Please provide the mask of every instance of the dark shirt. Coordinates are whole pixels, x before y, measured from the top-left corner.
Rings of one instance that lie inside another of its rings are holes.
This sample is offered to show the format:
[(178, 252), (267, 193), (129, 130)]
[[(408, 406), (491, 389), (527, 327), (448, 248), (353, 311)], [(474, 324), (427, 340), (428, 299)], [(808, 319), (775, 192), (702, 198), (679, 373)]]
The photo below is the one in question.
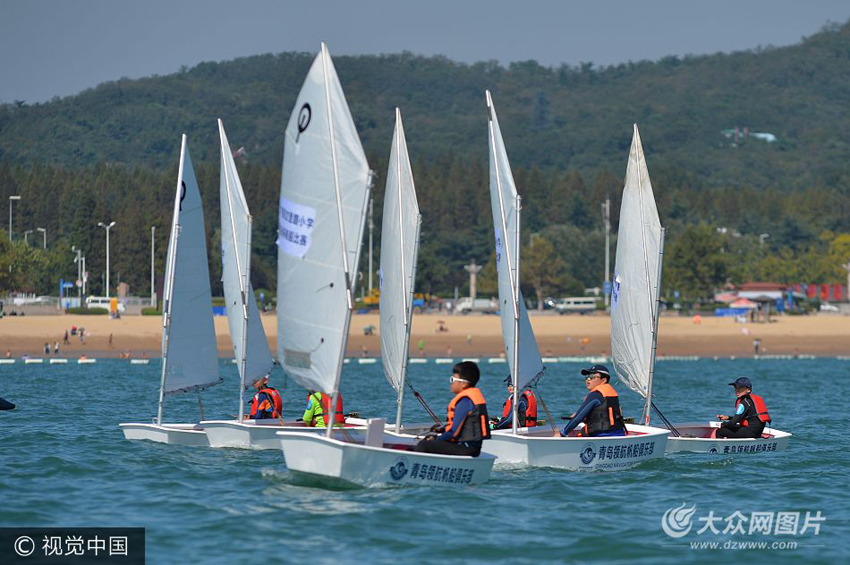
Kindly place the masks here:
[(754, 402), (748, 393), (740, 399), (741, 401), (738, 405), (734, 416), (729, 420), (722, 423), (721, 427), (734, 429), (738, 429), (742, 425), (744, 421), (747, 421), (749, 426), (764, 427), (764, 423), (759, 419), (757, 409)]
[[(264, 392), (260, 392), (254, 397), (257, 398), (258, 414), (250, 413), (250, 419), (268, 419), (273, 418), (274, 404), (274, 399), (268, 394)], [(263, 405), (265, 400), (272, 409), (266, 410), (260, 409)]]
[[(526, 414), (528, 406), (528, 400), (524, 394), (520, 394), (518, 402), (518, 426), (523, 428), (526, 424)], [(503, 429), (512, 428), (513, 414), (513, 409), (508, 414), (496, 423), (493, 429)], [(512, 394), (508, 399), (512, 400), (513, 396)], [(507, 404), (508, 400), (506, 400), (503, 406)]]
[[(461, 433), (461, 427), (469, 413), (475, 409), (475, 403), (468, 397), (464, 397), (459, 400), (455, 406), (455, 411), (451, 429), (447, 430), (435, 438), (438, 441), (451, 441)], [(472, 442), (459, 442), (459, 444), (472, 447), (472, 446), (481, 445), (482, 441), (474, 441)]]
[(585, 420), (592, 410), (602, 405), (604, 397), (600, 391), (593, 391), (588, 394), (571, 421), (566, 425), (561, 433), (562, 438), (566, 436), (581, 423)]

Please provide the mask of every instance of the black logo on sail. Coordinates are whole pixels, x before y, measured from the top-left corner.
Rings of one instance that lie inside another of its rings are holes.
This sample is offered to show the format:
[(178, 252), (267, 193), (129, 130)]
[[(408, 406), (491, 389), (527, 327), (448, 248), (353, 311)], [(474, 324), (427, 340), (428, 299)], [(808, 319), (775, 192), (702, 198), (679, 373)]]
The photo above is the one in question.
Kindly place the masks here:
[(297, 127), (298, 127), (298, 133), (296, 137), (296, 143), (298, 143), (301, 134), (306, 130), (309, 125), (311, 120), (312, 114), (311, 106), (305, 102), (299, 111)]

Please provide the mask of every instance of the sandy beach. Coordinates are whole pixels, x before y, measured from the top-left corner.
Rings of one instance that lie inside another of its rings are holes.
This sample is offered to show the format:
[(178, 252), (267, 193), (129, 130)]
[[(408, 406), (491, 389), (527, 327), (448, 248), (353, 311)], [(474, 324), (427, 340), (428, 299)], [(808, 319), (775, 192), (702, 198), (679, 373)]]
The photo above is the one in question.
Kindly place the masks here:
[[(689, 317), (661, 317), (658, 349), (659, 355), (736, 356), (753, 356), (753, 339), (760, 339), (760, 354), (794, 354), (827, 356), (850, 355), (850, 317), (830, 315), (776, 317), (771, 324), (738, 324), (731, 318), (704, 317), (698, 325)], [(161, 319), (156, 316), (128, 316), (115, 320), (99, 316), (65, 316), (6, 317), (0, 320), (0, 355), (44, 357), (44, 343), (50, 342), (52, 357), (54, 341), (60, 342), (60, 356), (116, 357), (128, 353), (134, 357), (157, 357), (160, 351)], [(499, 316), (490, 315), (450, 316), (435, 314), (414, 315), (410, 351), (412, 356), (439, 357), (458, 357), (467, 356), (498, 357), (503, 353)], [(606, 316), (584, 316), (532, 315), (531, 320), (543, 356), (606, 355), (610, 352), (610, 319)], [(348, 350), (350, 356), (377, 357), (380, 351), (378, 314), (353, 315)], [(220, 356), (232, 356), (226, 317), (215, 317), (215, 324)], [(262, 320), (273, 352), (278, 323), (275, 315), (264, 315)], [(63, 344), (63, 334), (70, 326), (84, 327), (87, 334), (82, 343), (78, 336), (69, 336), (70, 344)], [(375, 326), (374, 335), (364, 335), (364, 328)], [(439, 331), (440, 320), (445, 331)]]

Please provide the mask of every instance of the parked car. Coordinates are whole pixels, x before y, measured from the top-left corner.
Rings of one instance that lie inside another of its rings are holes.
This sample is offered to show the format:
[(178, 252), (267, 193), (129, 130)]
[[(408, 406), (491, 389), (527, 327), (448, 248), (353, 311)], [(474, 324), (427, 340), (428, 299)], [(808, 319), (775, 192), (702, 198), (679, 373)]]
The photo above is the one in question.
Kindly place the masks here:
[(837, 313), (841, 310), (837, 306), (833, 305), (828, 302), (821, 302), (819, 309), (820, 309), (820, 312), (831, 313)]

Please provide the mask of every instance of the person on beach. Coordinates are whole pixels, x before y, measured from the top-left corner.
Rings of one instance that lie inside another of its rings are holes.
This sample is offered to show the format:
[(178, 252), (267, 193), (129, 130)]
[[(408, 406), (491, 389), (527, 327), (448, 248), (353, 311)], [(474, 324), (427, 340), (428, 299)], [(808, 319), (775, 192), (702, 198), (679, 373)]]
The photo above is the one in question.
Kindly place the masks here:
[[(310, 391), (307, 401), (307, 406), (302, 417), (303, 422), (308, 426), (322, 428), (327, 427), (327, 419), (325, 416), (331, 413), (330, 407), (332, 400), (331, 396), (320, 392)], [(343, 408), (343, 402), (341, 393), (338, 393), (334, 422), (335, 427), (342, 426), (345, 422)]]
[(50, 355), (50, 347), (49, 342), (45, 342), (44, 347), (44, 353), (47, 357), (48, 356)]
[(716, 431), (716, 438), (760, 438), (766, 424), (771, 422), (765, 402), (761, 396), (752, 394), (752, 383), (748, 377), (740, 377), (728, 385), (734, 386), (736, 396), (735, 411), (734, 416), (717, 415), (718, 420), (724, 421)]
[[(518, 401), (518, 427), (532, 427), (537, 425), (537, 399), (533, 392), (530, 388), (525, 388), (519, 396)], [(503, 405), (503, 413), (502, 418), (495, 423), (492, 429), (505, 429), (512, 428), (513, 414), (512, 406), (514, 390), (512, 383), (512, 377), (509, 375), (504, 379), (507, 386), (508, 396)]]
[(70, 345), (69, 336), (68, 330), (66, 329), (64, 333), (63, 340), (63, 344), (66, 345)]
[(589, 392), (583, 402), (570, 421), (561, 432), (560, 436), (565, 437), (583, 421), (585, 426), (580, 435), (585, 436), (626, 436), (626, 430), (617, 393), (609, 383), (610, 373), (607, 367), (603, 365), (594, 365), (586, 369), (582, 369), (581, 373), (585, 378), (587, 388)]
[(251, 402), (251, 408), (248, 419), (265, 419), (278, 418), (282, 413), (282, 398), (276, 389), (268, 386), (269, 375), (268, 374), (255, 380), (252, 385), (258, 391), (253, 398)]
[(450, 390), (456, 395), (447, 407), (447, 423), (445, 427), (437, 426), (432, 427), (432, 431), (440, 435), (426, 437), (416, 445), (416, 451), (439, 454), (477, 457), (481, 451), (483, 440), (490, 439), (486, 402), (480, 390), (475, 386), (480, 378), (480, 370), (475, 362), (465, 361), (454, 365), (450, 382)]
[(59, 355), (60, 347), (59, 343), (60, 342), (56, 341), (54, 343), (54, 355), (58, 356)]

